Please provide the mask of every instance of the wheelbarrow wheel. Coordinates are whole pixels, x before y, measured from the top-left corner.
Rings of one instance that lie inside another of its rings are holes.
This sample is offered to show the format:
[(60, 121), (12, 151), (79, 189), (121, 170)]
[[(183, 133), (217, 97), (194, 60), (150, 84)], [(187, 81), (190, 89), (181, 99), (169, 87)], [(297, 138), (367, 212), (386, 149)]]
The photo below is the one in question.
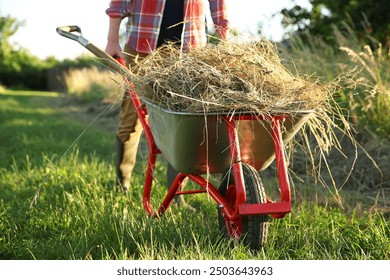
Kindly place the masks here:
[[(219, 208), (218, 215), (219, 226), (226, 237), (236, 239), (252, 249), (259, 249), (266, 241), (268, 233), (268, 215), (260, 215), (240, 216), (232, 221), (223, 216), (223, 212)], [(246, 197), (246, 203), (251, 204), (266, 203), (266, 194), (259, 174), (252, 166), (243, 163), (242, 166), (245, 185)], [(220, 194), (225, 197), (232, 209), (235, 209), (236, 205), (236, 189), (234, 181), (234, 177), (231, 168), (223, 175), (219, 188)]]

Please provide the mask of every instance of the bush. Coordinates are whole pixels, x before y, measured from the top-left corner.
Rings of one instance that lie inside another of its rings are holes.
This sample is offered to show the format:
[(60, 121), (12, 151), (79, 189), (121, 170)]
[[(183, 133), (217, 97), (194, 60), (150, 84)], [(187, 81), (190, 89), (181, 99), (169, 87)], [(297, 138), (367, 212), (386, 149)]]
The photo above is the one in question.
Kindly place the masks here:
[(21, 49), (19, 50), (12, 50), (7, 57), (8, 58), (1, 63), (0, 78), (0, 83), (7, 87), (27, 89), (38, 90), (46, 90), (46, 72), (48, 68), (52, 66), (55, 61), (51, 60), (47, 60), (43, 61), (36, 57), (32, 55), (25, 49)]

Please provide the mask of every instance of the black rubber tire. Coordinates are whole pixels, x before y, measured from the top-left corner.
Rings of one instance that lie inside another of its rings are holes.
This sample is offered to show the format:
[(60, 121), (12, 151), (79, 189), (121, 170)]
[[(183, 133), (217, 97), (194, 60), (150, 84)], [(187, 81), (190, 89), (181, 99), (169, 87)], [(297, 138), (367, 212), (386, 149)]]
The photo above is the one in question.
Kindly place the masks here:
[[(228, 220), (224, 218), (220, 209), (218, 211), (218, 219), (220, 228), (226, 237), (236, 239), (252, 249), (257, 250), (261, 248), (265, 243), (267, 239), (269, 222), (268, 221), (268, 215), (253, 215), (240, 217), (241, 221), (241, 236), (233, 236), (226, 227), (228, 222)], [(251, 204), (266, 203), (266, 196), (263, 184), (259, 174), (252, 166), (243, 163), (242, 166), (245, 185), (246, 197), (246, 203)], [(219, 188), (220, 194), (226, 198), (227, 190), (229, 186), (234, 185), (234, 178), (231, 168), (223, 174)], [(234, 204), (235, 200), (230, 202)]]

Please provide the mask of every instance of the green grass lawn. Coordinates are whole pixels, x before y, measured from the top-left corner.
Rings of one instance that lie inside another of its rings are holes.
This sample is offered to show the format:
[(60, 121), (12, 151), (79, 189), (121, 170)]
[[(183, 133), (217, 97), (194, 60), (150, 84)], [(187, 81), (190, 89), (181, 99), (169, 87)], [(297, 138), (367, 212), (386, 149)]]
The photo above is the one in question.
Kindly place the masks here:
[[(141, 206), (144, 172), (143, 160), (139, 160), (130, 194), (124, 195), (114, 190), (114, 133), (92, 126), (85, 130), (89, 123), (78, 120), (55, 104), (59, 97), (56, 93), (5, 91), (0, 96), (0, 259), (200, 259), (390, 259), (390, 224), (388, 215), (363, 208), (344, 210), (331, 203), (316, 203), (310, 200), (293, 200), (293, 211), (283, 219), (271, 221), (267, 244), (258, 252), (252, 251), (240, 244), (224, 239), (218, 227), (216, 204), (204, 194), (189, 197), (188, 201), (198, 212), (174, 206), (160, 219), (149, 219)], [(165, 164), (158, 161), (156, 176), (158, 181), (154, 189), (155, 203), (164, 195)], [(328, 199), (325, 191), (323, 201)], [(305, 187), (296, 183), (296, 188)]]

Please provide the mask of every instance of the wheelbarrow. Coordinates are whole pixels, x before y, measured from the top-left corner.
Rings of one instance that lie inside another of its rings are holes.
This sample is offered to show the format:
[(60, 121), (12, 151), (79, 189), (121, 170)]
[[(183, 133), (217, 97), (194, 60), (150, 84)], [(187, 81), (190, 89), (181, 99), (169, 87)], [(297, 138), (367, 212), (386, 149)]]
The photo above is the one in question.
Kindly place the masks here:
[[(206, 193), (217, 203), (219, 227), (226, 236), (238, 240), (253, 249), (259, 249), (266, 241), (268, 233), (269, 217), (282, 218), (291, 212), (291, 194), (284, 145), (291, 140), (304, 123), (313, 115), (309, 111), (298, 114), (264, 115), (247, 112), (232, 115), (228, 113), (189, 113), (177, 112), (161, 108), (138, 96), (131, 82), (131, 75), (123, 62), (110, 56), (83, 37), (79, 26), (66, 26), (56, 28), (60, 35), (78, 42), (105, 62), (108, 66), (122, 75), (129, 86), (128, 93), (137, 111), (148, 145), (148, 155), (143, 194), (143, 206), (150, 217), (162, 216), (167, 210), (176, 196), (202, 193)], [(160, 153), (179, 173), (173, 181), (159, 207), (155, 209), (151, 202), (152, 189), (156, 158)], [(275, 159), (279, 186), (279, 198), (273, 201), (267, 197), (259, 172), (269, 166)], [(206, 175), (222, 173), (222, 179), (218, 186), (212, 184)], [(182, 190), (182, 184), (185, 178), (195, 182), (196, 189)]]

